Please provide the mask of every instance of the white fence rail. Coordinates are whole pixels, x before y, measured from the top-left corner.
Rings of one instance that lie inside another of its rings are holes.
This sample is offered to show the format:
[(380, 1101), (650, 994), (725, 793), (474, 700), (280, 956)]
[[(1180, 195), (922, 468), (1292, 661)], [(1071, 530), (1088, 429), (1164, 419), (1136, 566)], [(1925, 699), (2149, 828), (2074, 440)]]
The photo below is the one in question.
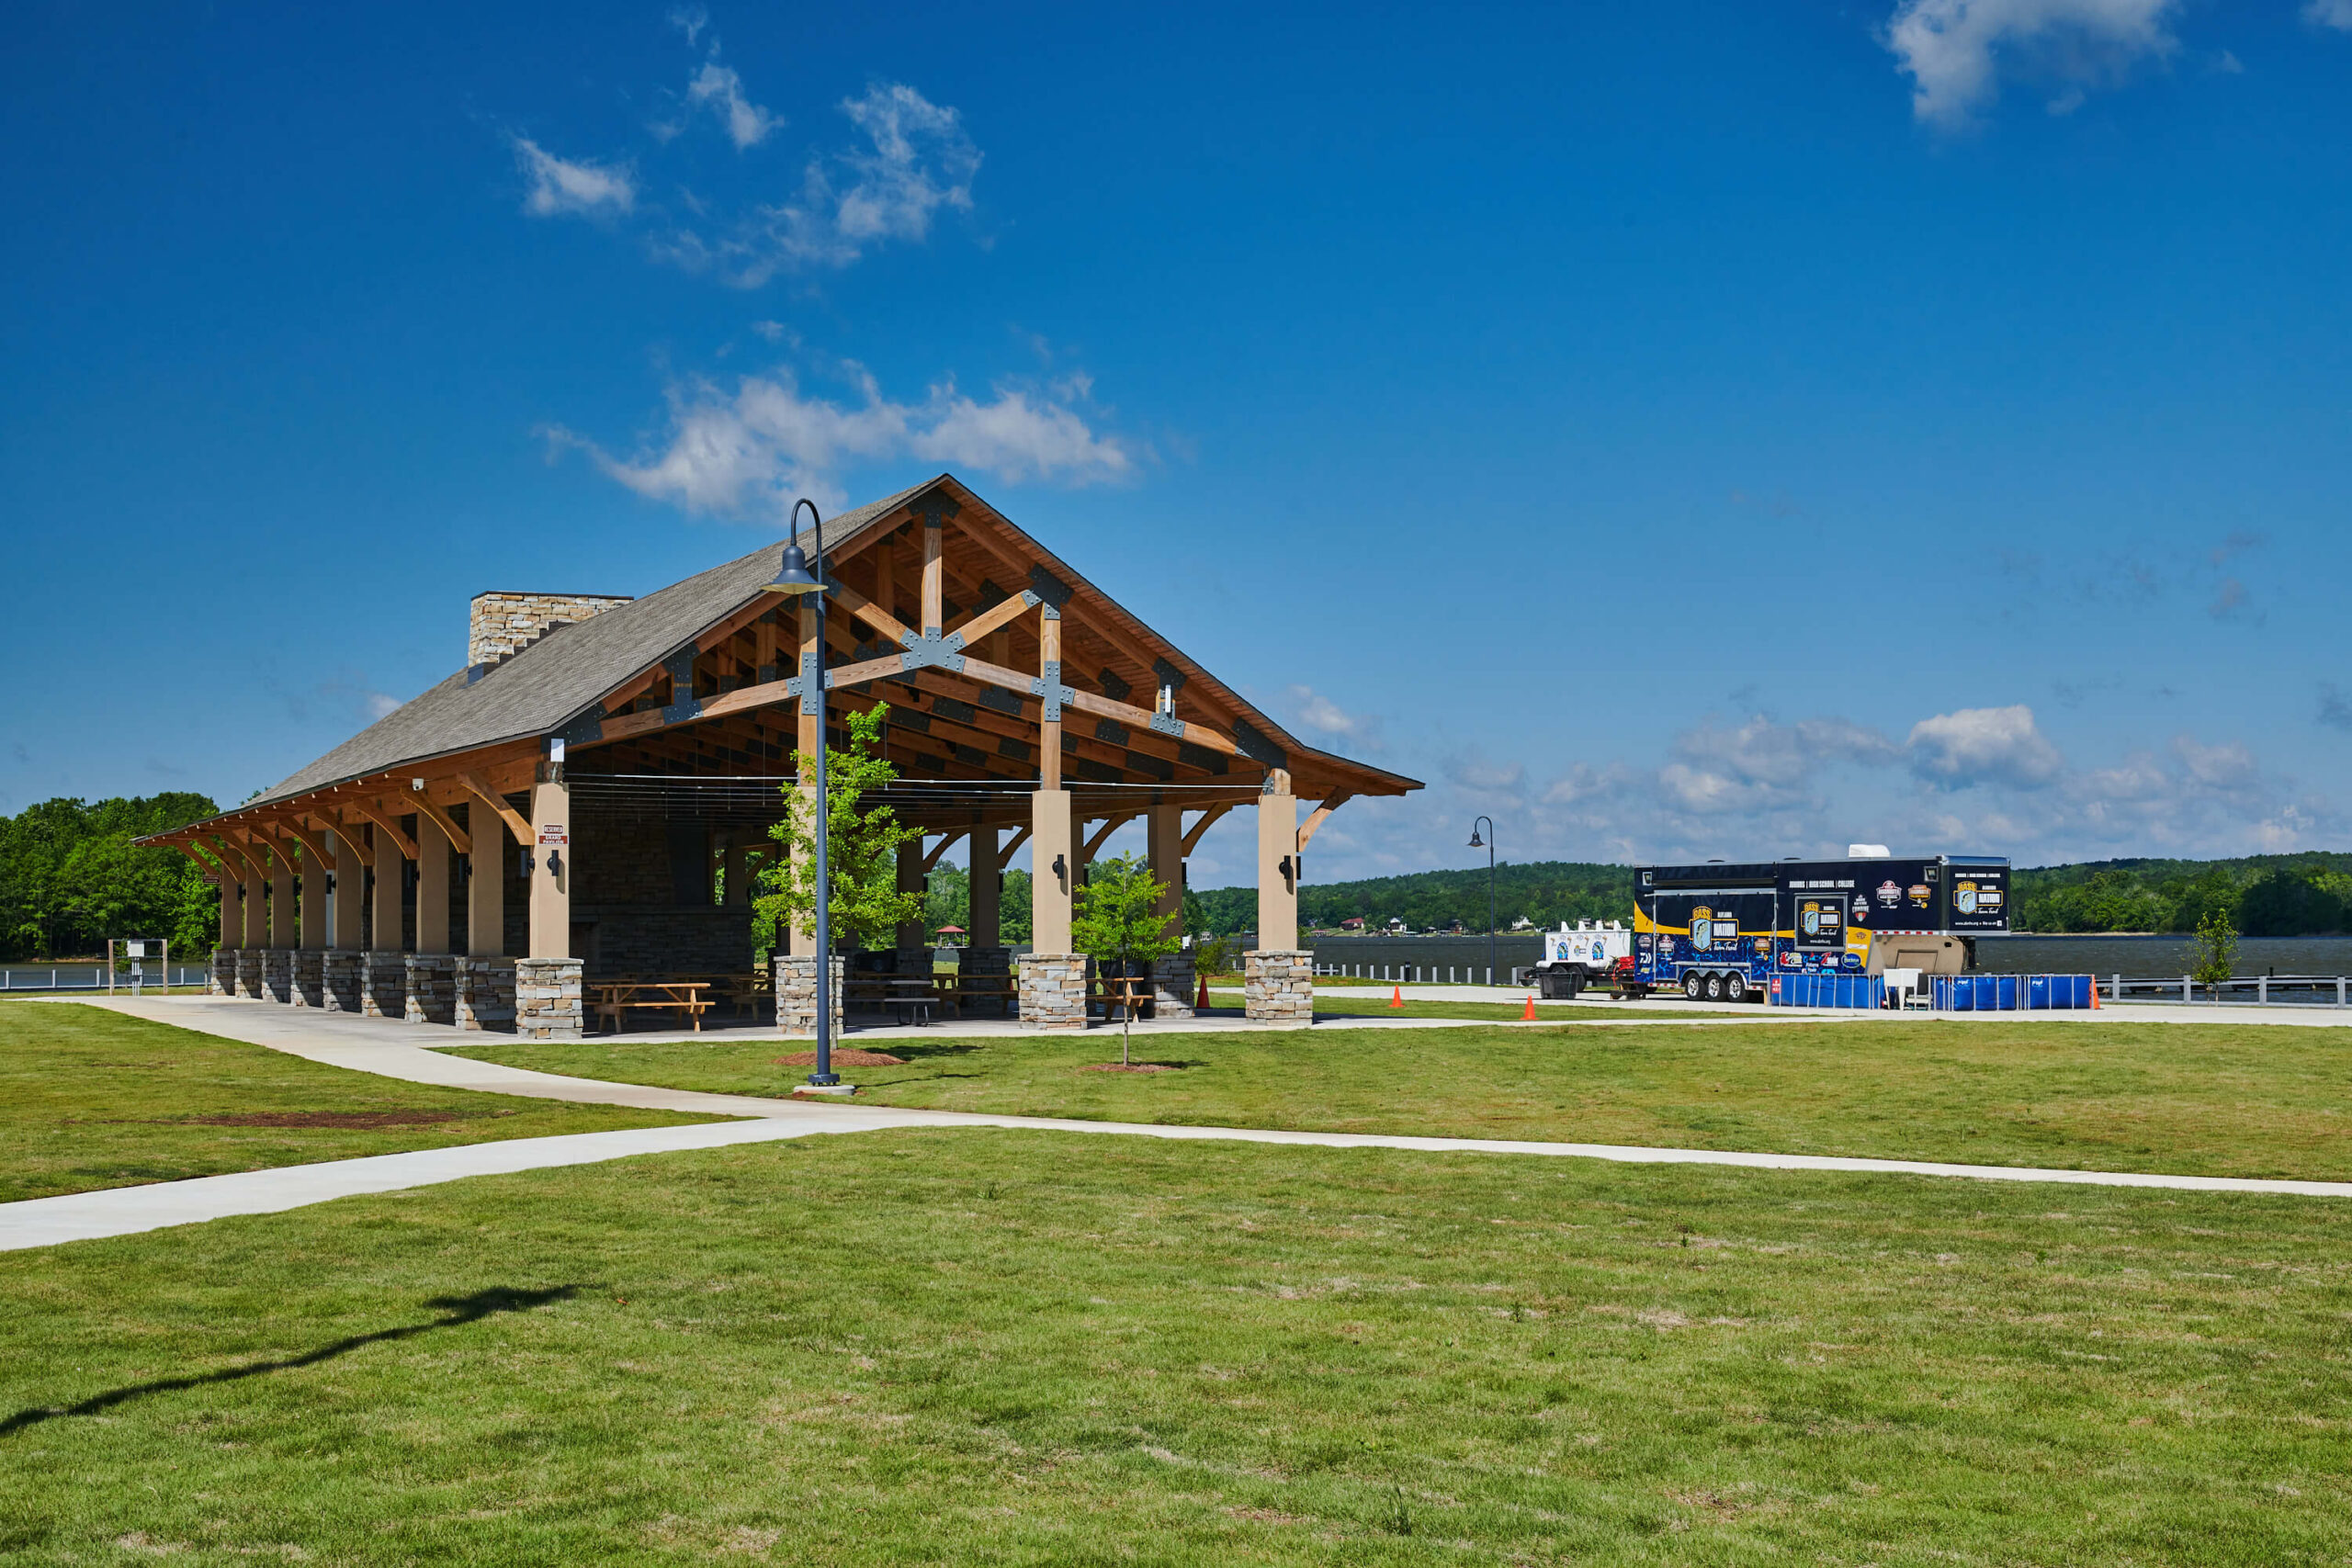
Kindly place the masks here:
[[(33, 991), (88, 991), (103, 993), (108, 990), (107, 971), (102, 966), (61, 965), (51, 966), (0, 967), (0, 993)], [(175, 987), (204, 986), (208, 981), (208, 970), (204, 965), (171, 965), (169, 985)], [(117, 993), (130, 989), (129, 971), (118, 969), (113, 988)], [(160, 970), (145, 982), (160, 988), (165, 984)]]

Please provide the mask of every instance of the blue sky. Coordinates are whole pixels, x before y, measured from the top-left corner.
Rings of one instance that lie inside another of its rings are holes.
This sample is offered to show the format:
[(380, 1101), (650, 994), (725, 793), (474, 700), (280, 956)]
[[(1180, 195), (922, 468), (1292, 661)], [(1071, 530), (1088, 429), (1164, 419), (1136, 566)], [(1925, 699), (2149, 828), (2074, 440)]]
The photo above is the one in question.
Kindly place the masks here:
[[(2352, 473), (2352, 1), (1937, 0), (1596, 8), (594, 7), (16, 7), (1, 51), (0, 505), (9, 582), (0, 810), (50, 796), (200, 788), (228, 802), (275, 781), (461, 663), (466, 599), (490, 586), (641, 593), (775, 536), (795, 493), (853, 503), (948, 468), (1305, 736), (1430, 782), (1419, 796), (1341, 810), (1315, 844), (1317, 879), (1466, 862), (1469, 817), (1494, 814), (1507, 859), (1787, 854), (1863, 841), (2045, 859), (2345, 846), (2352, 676), (2339, 670)], [(1219, 829), (1194, 880), (1247, 880), (1248, 844)]]

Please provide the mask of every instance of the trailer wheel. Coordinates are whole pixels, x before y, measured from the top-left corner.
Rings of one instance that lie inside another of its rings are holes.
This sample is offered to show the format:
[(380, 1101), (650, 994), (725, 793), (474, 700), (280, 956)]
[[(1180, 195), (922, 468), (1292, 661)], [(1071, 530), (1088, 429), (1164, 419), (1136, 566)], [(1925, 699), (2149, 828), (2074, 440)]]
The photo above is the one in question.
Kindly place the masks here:
[(1747, 987), (1744, 976), (1735, 973), (1724, 976), (1723, 982), (1724, 1000), (1734, 1003), (1742, 1003), (1747, 999)]
[(1682, 989), (1687, 998), (1695, 1001), (1702, 998), (1704, 983), (1702, 976), (1696, 972), (1685, 972), (1682, 981)]

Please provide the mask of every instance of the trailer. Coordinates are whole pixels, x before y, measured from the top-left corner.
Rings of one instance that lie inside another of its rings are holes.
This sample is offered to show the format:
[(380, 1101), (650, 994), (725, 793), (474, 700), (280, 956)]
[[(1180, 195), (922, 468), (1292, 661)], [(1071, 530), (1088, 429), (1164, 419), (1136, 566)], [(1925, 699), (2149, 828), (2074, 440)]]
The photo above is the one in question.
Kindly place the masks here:
[(1917, 970), (1923, 976), (1963, 974), (1973, 964), (1974, 937), (2008, 931), (2011, 867), (2007, 858), (1952, 855), (1916, 858), (1861, 855), (1838, 860), (1636, 866), (1630, 992), (1675, 990), (1690, 999), (1761, 1002), (1770, 998), (1777, 976), (1882, 975), (1889, 968)]
[(1607, 981), (1615, 984), (1622, 962), (1631, 958), (1633, 932), (1620, 921), (1580, 920), (1572, 925), (1564, 920), (1557, 930), (1542, 931), (1543, 957), (1526, 976), (1546, 999), (1573, 999), (1584, 987)]

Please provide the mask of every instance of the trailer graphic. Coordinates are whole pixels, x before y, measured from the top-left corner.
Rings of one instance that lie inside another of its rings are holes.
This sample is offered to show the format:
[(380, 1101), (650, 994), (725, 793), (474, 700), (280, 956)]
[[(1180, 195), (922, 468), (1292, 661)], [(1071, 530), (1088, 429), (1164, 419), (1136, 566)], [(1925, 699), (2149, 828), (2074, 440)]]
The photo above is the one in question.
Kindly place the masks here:
[(1856, 858), (1842, 860), (1636, 867), (1631, 963), (1625, 988), (1634, 994), (1674, 988), (1691, 999), (1764, 1000), (1776, 975), (1878, 974), (1888, 968), (1916, 968), (1928, 975), (1962, 973), (1969, 965), (1973, 935), (2007, 931), (2009, 863), (2004, 858), (1945, 855), (1924, 859)]

